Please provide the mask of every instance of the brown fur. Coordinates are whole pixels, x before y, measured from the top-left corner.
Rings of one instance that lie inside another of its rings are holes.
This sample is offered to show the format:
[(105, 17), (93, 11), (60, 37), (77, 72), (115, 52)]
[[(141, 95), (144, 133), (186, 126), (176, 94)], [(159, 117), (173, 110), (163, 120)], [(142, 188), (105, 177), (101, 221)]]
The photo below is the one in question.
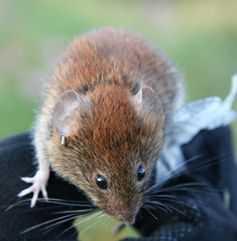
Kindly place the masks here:
[[(46, 98), (40, 117), (45, 118), (51, 134), (47, 138), (45, 145), (45, 154), (49, 159), (52, 166), (55, 171), (86, 192), (91, 199), (100, 207), (110, 214), (128, 221), (133, 220), (135, 215), (142, 203), (142, 191), (146, 185), (156, 161), (159, 157), (159, 153), (163, 142), (166, 123), (174, 107), (179, 93), (178, 88), (180, 84), (177, 73), (174, 68), (163, 55), (159, 54), (147, 44), (141, 38), (127, 32), (110, 28), (106, 28), (101, 30), (89, 33), (75, 40), (68, 49), (62, 61), (58, 66), (52, 79), (49, 83), (46, 93)], [(54, 124), (54, 114), (56, 106), (63, 94), (70, 90), (74, 90), (79, 97), (89, 99), (89, 104), (83, 112), (80, 106), (62, 120), (59, 124), (59, 129)], [(107, 177), (109, 186), (107, 191), (100, 190), (96, 185), (95, 180), (96, 174), (101, 174)], [(136, 176), (137, 165), (142, 162), (146, 168), (146, 176), (143, 183), (138, 183)], [(60, 144), (60, 124), (68, 127), (66, 147)], [(143, 93), (142, 104), (138, 103), (133, 99), (142, 87)]]

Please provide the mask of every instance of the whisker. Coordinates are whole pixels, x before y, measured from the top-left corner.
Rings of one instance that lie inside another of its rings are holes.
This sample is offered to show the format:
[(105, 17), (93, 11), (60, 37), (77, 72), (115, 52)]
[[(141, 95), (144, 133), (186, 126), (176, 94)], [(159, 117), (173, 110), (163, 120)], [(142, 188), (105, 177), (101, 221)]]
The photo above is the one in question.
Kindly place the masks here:
[[(185, 216), (185, 213), (180, 210), (173, 205), (170, 205), (173, 203), (166, 203), (165, 206), (169, 208), (170, 212), (173, 212), (174, 211), (184, 216)], [(153, 202), (154, 205), (157, 205), (155, 204), (157, 203)], [(158, 205), (159, 207), (159, 204)]]
[(69, 217), (62, 220), (57, 221), (51, 224), (46, 227), (42, 228), (42, 230), (43, 230), (45, 234), (49, 232), (59, 225), (70, 221), (73, 220), (75, 220), (78, 216), (79, 215), (74, 215), (71, 217)]
[(177, 208), (173, 205), (169, 204), (166, 204), (172, 209), (174, 210), (172, 211), (175, 211), (185, 217), (186, 216), (185, 212), (184, 212)]
[(145, 209), (148, 213), (149, 214), (156, 220), (159, 221), (158, 217), (153, 214), (150, 209), (144, 208), (144, 211)]
[[(148, 198), (154, 196), (154, 195), (157, 196), (158, 194), (162, 195), (160, 194), (165, 193), (172, 191), (180, 191), (180, 189), (185, 187), (187, 188), (187, 186), (184, 185), (186, 184), (179, 184), (181, 183), (177, 184), (167, 187), (161, 187), (161, 188), (157, 190), (153, 189), (153, 190), (149, 192), (151, 193), (146, 193), (146, 195)], [(190, 188), (192, 187), (192, 188), (196, 187), (195, 188), (199, 187), (200, 188), (204, 186), (201, 185), (196, 183), (194, 183), (198, 185), (191, 185), (191, 184), (190, 182), (188, 187)], [(157, 189), (159, 186), (160, 185), (157, 185)]]
[(142, 207), (147, 208), (154, 210), (157, 210), (158, 208), (159, 211), (164, 213), (167, 214), (171, 213), (172, 212), (171, 209), (170, 211), (168, 207), (163, 208), (162, 206), (158, 205), (154, 205), (154, 203), (145, 203), (147, 204), (143, 204), (145, 205)]
[(74, 223), (71, 225), (62, 232), (57, 236), (57, 240), (59, 238), (64, 234), (68, 232), (75, 227), (75, 224)]
[(182, 168), (186, 168), (187, 164), (189, 164), (200, 159), (201, 158), (205, 157), (205, 155), (203, 154), (198, 154), (194, 156), (189, 159), (184, 161), (184, 162), (179, 163), (174, 171), (182, 170)]
[(67, 218), (74, 218), (77, 216), (74, 214), (70, 214), (68, 215), (67, 215), (60, 217), (49, 220), (33, 226), (28, 228), (20, 233), (23, 234), (24, 234), (34, 230), (38, 228), (44, 227), (43, 226), (59, 220)]
[(56, 204), (65, 205), (75, 206), (86, 207), (94, 207), (94, 205), (90, 204), (87, 202), (79, 202), (75, 201), (75, 202), (70, 201), (61, 199), (47, 199), (49, 200), (42, 199), (43, 202)]
[(93, 214), (86, 214), (80, 217), (81, 218), (83, 219), (80, 221), (84, 221), (82, 222), (78, 221), (81, 223), (72, 224), (69, 228), (66, 229), (57, 236), (57, 238), (60, 238), (61, 236), (69, 231), (75, 227), (77, 227), (81, 224), (89, 221), (93, 218), (94, 218), (94, 215), (98, 215), (98, 212), (99, 212), (99, 214), (103, 212), (101, 211), (97, 211), (97, 212), (96, 212)]
[(79, 201), (81, 202), (74, 200), (63, 199), (57, 198), (49, 198), (49, 200), (55, 201), (68, 202), (66, 203), (80, 204), (91, 205), (94, 206), (88, 202), (90, 201)]
[[(40, 198), (36, 201), (43, 203), (53, 204), (65, 206), (87, 207), (96, 207), (91, 204), (81, 203), (74, 202), (76, 203), (71, 202), (63, 201), (60, 199), (51, 199), (45, 200), (44, 198)], [(25, 204), (31, 201), (31, 198), (27, 199), (20, 200), (15, 203), (8, 206), (5, 210), (6, 212), (16, 207), (22, 205), (20, 204)]]
[[(198, 166), (192, 167), (192, 171), (196, 171), (207, 167), (212, 165), (216, 165), (220, 162), (222, 162), (232, 153), (225, 153), (227, 154), (213, 156), (211, 159), (207, 157), (207, 158), (208, 159), (203, 162), (199, 163), (195, 163), (196, 161), (201, 158), (205, 157), (205, 155), (201, 155), (201, 153), (198, 158), (193, 158), (192, 158), (187, 161), (185, 161), (183, 162), (184, 170), (185, 172), (185, 167), (187, 167), (189, 163), (193, 163)], [(182, 170), (178, 170), (180, 169), (178, 167), (175, 171), (174, 169), (174, 173), (181, 171), (182, 173)], [(199, 155), (195, 156), (197, 157)], [(188, 168), (189, 170), (190, 168), (190, 167)], [(218, 159), (220, 160), (217, 160)]]
[[(152, 192), (158, 194), (164, 193), (168, 191), (178, 192), (183, 191), (192, 191), (193, 193), (197, 192), (198, 193), (202, 192), (201, 193), (207, 192), (218, 193), (218, 190), (211, 187), (206, 184), (202, 183), (192, 182), (188, 182), (190, 183), (184, 183), (175, 185), (168, 187), (161, 188), (160, 190), (157, 190), (157, 192)], [(152, 193), (151, 194), (152, 196)]]
[[(162, 197), (161, 198), (158, 194), (156, 197), (160, 200), (164, 201), (163, 202), (167, 201), (173, 203), (187, 207), (190, 207), (188, 203), (185, 203), (185, 202), (181, 200), (176, 197), (171, 197), (173, 198), (167, 197), (168, 198)], [(153, 200), (151, 201), (155, 201), (157, 200)]]
[[(162, 203), (162, 201), (167, 201), (178, 204), (183, 206), (191, 208), (189, 207), (191, 206), (187, 203), (179, 199), (178, 196), (170, 194), (160, 194), (163, 193), (162, 190), (154, 194), (150, 195), (148, 199), (146, 200), (145, 198), (145, 202), (158, 202)], [(154, 198), (158, 199), (159, 200), (154, 200)], [(164, 192), (167, 193), (167, 192), (168, 191)]]
[(76, 214), (87, 213), (94, 210), (95, 209), (90, 208), (92, 209), (86, 209), (76, 210), (72, 210), (62, 211), (54, 212), (54, 214), (68, 214), (73, 213), (71, 214), (75, 213)]
[(157, 197), (163, 199), (164, 198), (177, 199), (177, 196), (170, 194), (161, 194), (159, 193), (163, 193), (162, 190), (161, 191), (157, 191), (157, 193), (153, 193), (155, 194), (149, 196), (149, 198), (152, 197)]
[[(156, 206), (160, 206), (159, 207), (162, 211), (166, 213), (170, 213), (171, 210), (164, 204), (160, 202), (156, 201), (155, 201), (150, 200), (146, 202), (145, 205), (148, 204), (155, 204)], [(155, 208), (151, 205), (149, 205), (149, 206)]]
[[(202, 182), (194, 182), (180, 183), (170, 186), (162, 187), (167, 180), (164, 181), (164, 182), (152, 185), (145, 193), (145, 198), (148, 198), (148, 200), (145, 200), (145, 206), (150, 206), (150, 208), (158, 208), (162, 211), (171, 212), (169, 211), (174, 211), (185, 216), (185, 212), (184, 212), (175, 206), (182, 205), (177, 207), (183, 207), (193, 208), (188, 204), (181, 200), (179, 200), (179, 196), (172, 195), (172, 193), (186, 192), (199, 193), (208, 193), (210, 192), (217, 193), (219, 192), (217, 188), (213, 188), (206, 184)], [(198, 162), (192, 169), (192, 171), (197, 171), (203, 168), (206, 168), (212, 165), (218, 164), (220, 161), (224, 161), (224, 159), (228, 157), (228, 154), (222, 155), (222, 159), (217, 161), (217, 158), (220, 158), (220, 155), (207, 160), (206, 160), (200, 164)], [(200, 158), (203, 158), (204, 155), (197, 155), (184, 163), (179, 167), (171, 173), (171, 178), (175, 178), (182, 174), (182, 170), (188, 172), (189, 168), (185, 170), (188, 164), (192, 163)], [(155, 197), (159, 200), (154, 200)]]
[[(149, 193), (152, 189), (157, 188), (158, 188), (164, 184), (167, 180), (168, 177), (174, 178), (179, 176), (184, 172), (188, 171), (190, 168), (187, 169), (187, 164), (192, 163), (205, 156), (200, 154), (201, 155), (197, 155), (181, 164), (181, 166), (169, 173), (169, 176), (162, 182), (158, 184), (155, 184), (150, 187), (146, 190), (145, 194)], [(205, 168), (212, 165), (216, 165), (220, 162), (222, 162), (232, 153), (228, 153), (221, 155), (217, 155), (208, 160), (201, 163), (197, 163), (197, 166), (192, 168), (192, 171), (197, 171), (201, 169)], [(216, 159), (220, 159), (221, 160), (216, 160)]]
[[(162, 187), (162, 185), (166, 182), (167, 182), (167, 180), (165, 181), (160, 183), (157, 183), (153, 185), (149, 188), (148, 189), (145, 193), (146, 194), (144, 195), (149, 194), (149, 192), (153, 191), (153, 189)], [(197, 168), (195, 169), (196, 171), (203, 168), (211, 165), (211, 161), (212, 162), (215, 160), (208, 160), (208, 162), (201, 165)], [(173, 172), (173, 174), (171, 174), (171, 177), (174, 178), (179, 176), (183, 173), (179, 172), (175, 172), (177, 171)], [(212, 163), (212, 165), (217, 164), (215, 163), (216, 162)]]
[(204, 157), (206, 155), (202, 154), (197, 154), (199, 155), (196, 155), (187, 160), (183, 161), (178, 163), (175, 169), (176, 170), (172, 170), (167, 173), (166, 177), (164, 177), (164, 183), (169, 177), (173, 177), (177, 174), (175, 173), (182, 173), (182, 171), (186, 171), (187, 167), (187, 165), (196, 161), (199, 159)]

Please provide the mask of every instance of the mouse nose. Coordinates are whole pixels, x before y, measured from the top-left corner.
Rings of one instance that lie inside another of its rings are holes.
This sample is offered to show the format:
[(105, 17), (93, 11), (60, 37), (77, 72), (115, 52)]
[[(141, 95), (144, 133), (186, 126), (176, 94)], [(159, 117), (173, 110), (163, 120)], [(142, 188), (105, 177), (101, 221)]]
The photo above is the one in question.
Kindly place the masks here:
[(124, 223), (130, 224), (134, 224), (137, 213), (136, 211), (130, 208), (129, 209), (114, 207), (110, 209), (107, 209), (106, 211), (109, 215), (113, 216), (120, 221)]
[(136, 217), (140, 209), (140, 204), (136, 199), (135, 201), (133, 200), (129, 202), (127, 202), (116, 200), (110, 199), (108, 203), (106, 204), (108, 204), (105, 209), (108, 214), (114, 217), (124, 223), (129, 224), (134, 224), (136, 219)]
[(117, 218), (123, 222), (129, 224), (134, 224), (138, 213), (139, 212), (139, 208), (134, 206), (129, 208), (117, 210)]
[(132, 224), (136, 223), (135, 222), (136, 215), (127, 213), (123, 214), (119, 214), (118, 216), (118, 219), (125, 223)]

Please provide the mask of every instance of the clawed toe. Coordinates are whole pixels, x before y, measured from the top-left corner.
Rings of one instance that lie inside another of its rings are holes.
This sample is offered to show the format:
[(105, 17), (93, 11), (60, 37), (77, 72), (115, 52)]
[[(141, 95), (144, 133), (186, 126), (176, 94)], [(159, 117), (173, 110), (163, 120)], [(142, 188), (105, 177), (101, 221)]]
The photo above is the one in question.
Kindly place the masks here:
[(47, 178), (41, 178), (43, 177), (39, 174), (33, 177), (22, 177), (21, 180), (27, 183), (31, 183), (32, 184), (29, 188), (25, 189), (18, 194), (17, 196), (19, 197), (23, 197), (31, 193), (33, 193), (33, 196), (31, 200), (31, 208), (33, 208), (35, 206), (40, 192), (42, 192), (42, 194), (45, 200), (48, 200), (48, 195), (46, 189), (47, 182)]

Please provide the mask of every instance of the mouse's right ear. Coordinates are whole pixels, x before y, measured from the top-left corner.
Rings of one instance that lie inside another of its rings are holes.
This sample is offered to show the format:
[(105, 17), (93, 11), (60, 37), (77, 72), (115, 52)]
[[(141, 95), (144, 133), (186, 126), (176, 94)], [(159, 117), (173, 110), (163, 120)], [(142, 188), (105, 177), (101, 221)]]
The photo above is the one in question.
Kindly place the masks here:
[(58, 131), (61, 136), (67, 137), (71, 136), (72, 132), (76, 127), (79, 123), (80, 116), (84, 113), (89, 111), (90, 107), (90, 102), (89, 97), (84, 95), (80, 94), (73, 90), (69, 90), (64, 93), (59, 99), (53, 110), (53, 118), (52, 123), (54, 128)]

